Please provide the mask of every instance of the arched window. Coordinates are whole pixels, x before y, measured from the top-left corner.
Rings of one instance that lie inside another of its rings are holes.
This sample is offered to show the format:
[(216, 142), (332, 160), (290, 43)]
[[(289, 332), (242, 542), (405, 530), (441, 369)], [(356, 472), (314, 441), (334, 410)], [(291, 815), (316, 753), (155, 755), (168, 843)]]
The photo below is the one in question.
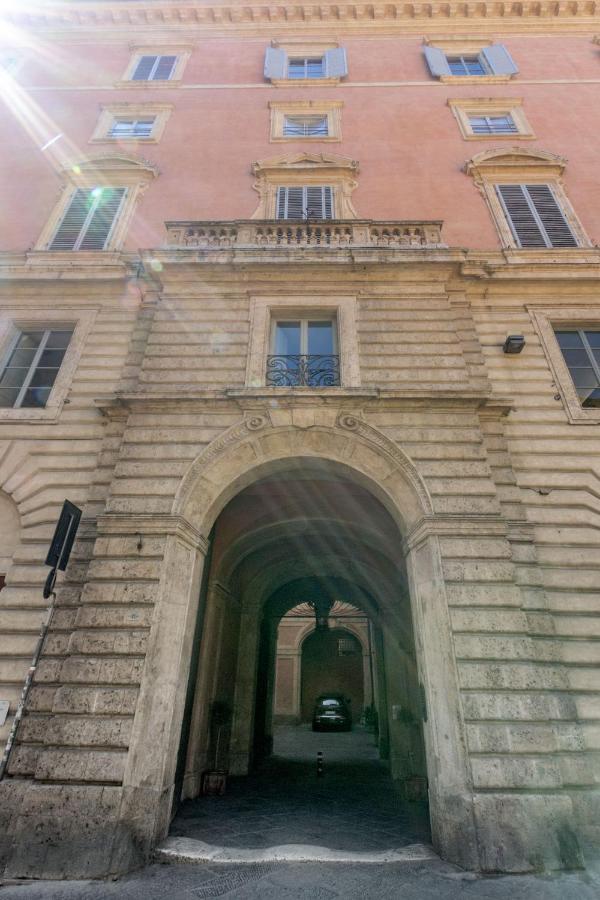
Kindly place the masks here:
[(156, 168), (149, 163), (132, 157), (110, 155), (87, 160), (64, 172), (66, 184), (63, 195), (54, 210), (36, 246), (37, 250), (64, 251), (97, 251), (118, 249), (123, 241), (138, 198), (157, 174)]
[(488, 150), (476, 156), (466, 164), (466, 172), (473, 177), (485, 197), (497, 227), (503, 246), (521, 249), (575, 248), (589, 245), (589, 241), (566, 196), (561, 180), (565, 165), (565, 159), (545, 151), (512, 148), (508, 150)]

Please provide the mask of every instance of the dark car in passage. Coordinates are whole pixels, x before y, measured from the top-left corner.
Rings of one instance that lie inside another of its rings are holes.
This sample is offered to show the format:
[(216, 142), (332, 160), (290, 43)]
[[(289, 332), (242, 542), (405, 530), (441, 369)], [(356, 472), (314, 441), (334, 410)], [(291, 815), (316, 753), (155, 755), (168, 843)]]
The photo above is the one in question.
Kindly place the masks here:
[(317, 699), (315, 705), (312, 722), (312, 731), (333, 730), (350, 731), (352, 727), (352, 718), (347, 699), (343, 695), (334, 693), (321, 694)]

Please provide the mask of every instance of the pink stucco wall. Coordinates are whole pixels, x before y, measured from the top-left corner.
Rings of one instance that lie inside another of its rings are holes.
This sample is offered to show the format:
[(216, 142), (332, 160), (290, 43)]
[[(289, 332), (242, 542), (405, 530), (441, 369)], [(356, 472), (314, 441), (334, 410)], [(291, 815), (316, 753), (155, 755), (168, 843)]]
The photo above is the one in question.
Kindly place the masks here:
[[(179, 88), (115, 89), (131, 57), (128, 44), (38, 43), (41, 52), (24, 51), (25, 60), (16, 77), (25, 91), (2, 89), (0, 183), (3, 207), (0, 219), (0, 250), (25, 250), (34, 245), (60, 193), (61, 179), (41, 145), (62, 131), (83, 156), (109, 152), (115, 143), (89, 144), (102, 104), (122, 101), (172, 103), (175, 107), (160, 143), (142, 146), (124, 142), (120, 148), (156, 162), (161, 173), (140, 201), (125, 245), (129, 249), (162, 245), (165, 220), (250, 218), (257, 206), (250, 168), (252, 161), (310, 148), (358, 159), (361, 169), (353, 201), (361, 219), (443, 219), (445, 240), (454, 247), (498, 248), (498, 238), (481, 195), (462, 168), (471, 155), (494, 146), (509, 147), (506, 141), (464, 141), (446, 100), (450, 97), (520, 97), (537, 139), (520, 142), (526, 149), (540, 148), (568, 157), (565, 188), (592, 242), (600, 239), (600, 187), (597, 176), (597, 137), (600, 132), (600, 47), (592, 42), (592, 35), (494, 36), (508, 47), (521, 72), (508, 84), (443, 85), (428, 75), (419, 37), (347, 37), (336, 35), (348, 52), (349, 76), (340, 87), (275, 88), (262, 78), (266, 39), (203, 39), (196, 43)], [(269, 99), (342, 99), (342, 143), (269, 142)], [(19, 122), (26, 117), (30, 125), (29, 134)]]

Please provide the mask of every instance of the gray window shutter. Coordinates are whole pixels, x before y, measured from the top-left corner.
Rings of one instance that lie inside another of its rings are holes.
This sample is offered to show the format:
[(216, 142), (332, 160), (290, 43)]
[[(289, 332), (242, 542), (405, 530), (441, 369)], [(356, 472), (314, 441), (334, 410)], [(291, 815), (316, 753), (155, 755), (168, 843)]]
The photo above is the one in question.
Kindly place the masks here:
[(504, 45), (498, 44), (483, 48), (481, 53), (489, 70), (496, 75), (514, 75), (519, 71), (510, 54)]
[(524, 248), (575, 247), (577, 243), (549, 186), (544, 184), (532, 185), (496, 185), (496, 191), (500, 199), (512, 231), (519, 247)]
[(287, 72), (287, 54), (283, 49), (268, 47), (265, 54), (264, 75), (265, 79), (282, 79), (286, 78)]
[(551, 247), (577, 247), (577, 242), (549, 185), (538, 184), (536, 185), (528, 185), (526, 189), (545, 230)]
[(324, 56), (325, 70), (326, 77), (345, 77), (348, 73), (346, 52), (345, 48), (335, 48), (325, 52)]
[(50, 250), (72, 250), (81, 232), (88, 215), (92, 202), (90, 191), (83, 189), (77, 189), (65, 213), (57, 231), (49, 247)]
[(101, 201), (91, 218), (79, 247), (82, 250), (103, 250), (106, 244), (118, 213), (124, 196), (126, 192), (124, 188), (104, 188)]
[(424, 46), (424, 52), (427, 63), (431, 73), (435, 77), (451, 75), (451, 71), (447, 61), (446, 54), (438, 48), (430, 46)]

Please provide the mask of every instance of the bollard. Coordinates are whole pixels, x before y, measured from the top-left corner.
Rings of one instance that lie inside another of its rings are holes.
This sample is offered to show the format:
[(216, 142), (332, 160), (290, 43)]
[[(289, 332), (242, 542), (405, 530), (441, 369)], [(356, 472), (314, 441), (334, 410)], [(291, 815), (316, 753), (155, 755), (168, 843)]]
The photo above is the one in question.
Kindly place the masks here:
[(322, 751), (317, 751), (317, 777), (323, 777), (323, 755)]

